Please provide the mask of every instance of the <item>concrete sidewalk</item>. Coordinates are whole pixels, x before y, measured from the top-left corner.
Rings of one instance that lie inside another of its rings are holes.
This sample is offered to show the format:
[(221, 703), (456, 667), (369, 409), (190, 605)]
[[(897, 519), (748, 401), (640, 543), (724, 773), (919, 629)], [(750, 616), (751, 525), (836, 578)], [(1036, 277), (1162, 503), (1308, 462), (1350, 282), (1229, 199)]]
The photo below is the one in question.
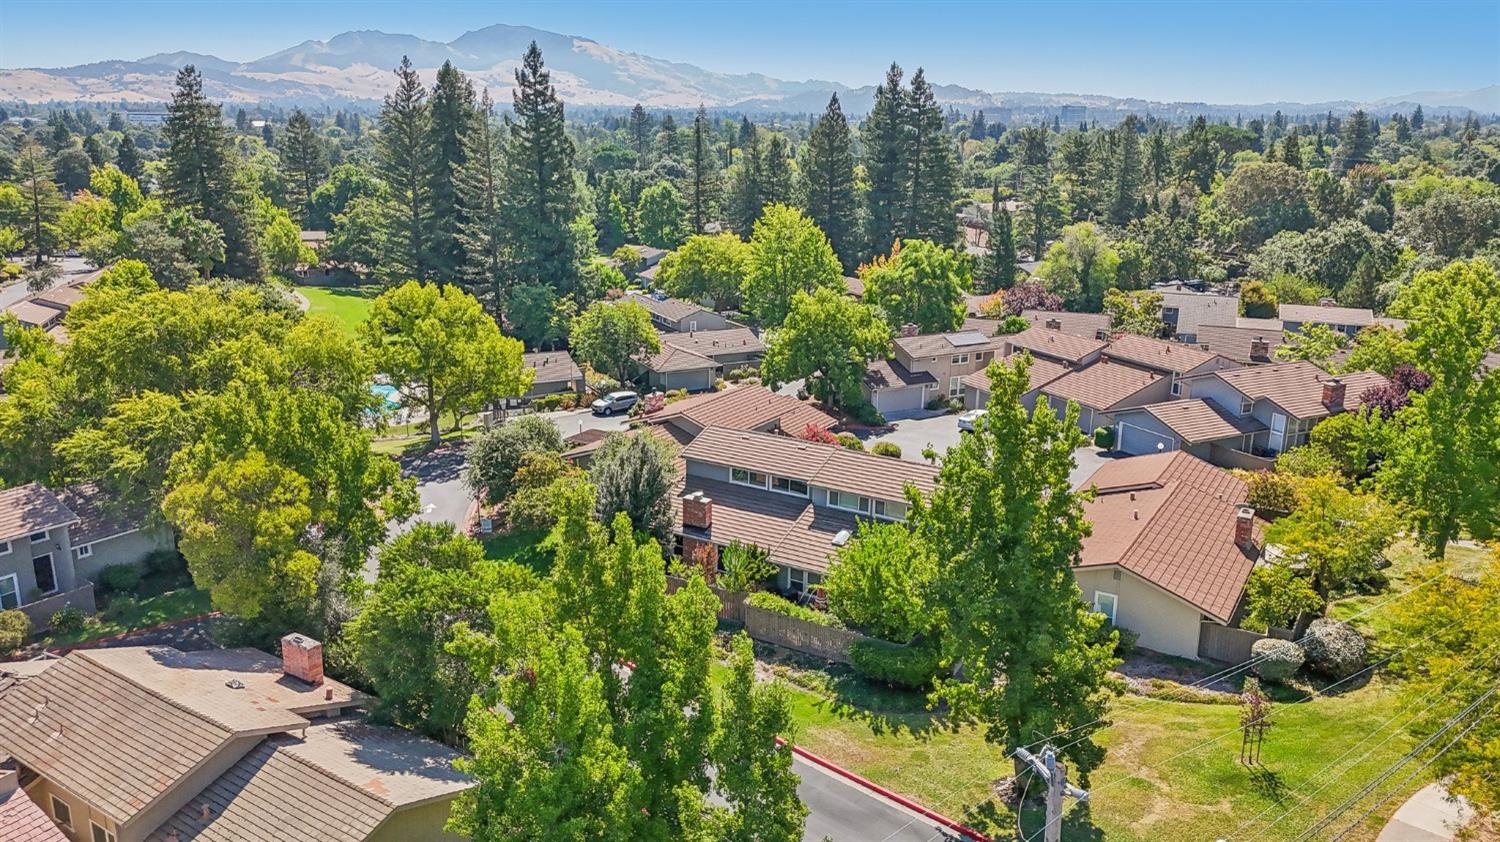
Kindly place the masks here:
[(1463, 798), (1452, 799), (1441, 783), (1433, 783), (1419, 790), (1399, 808), (1377, 838), (1376, 842), (1450, 842), (1472, 815), (1472, 811)]

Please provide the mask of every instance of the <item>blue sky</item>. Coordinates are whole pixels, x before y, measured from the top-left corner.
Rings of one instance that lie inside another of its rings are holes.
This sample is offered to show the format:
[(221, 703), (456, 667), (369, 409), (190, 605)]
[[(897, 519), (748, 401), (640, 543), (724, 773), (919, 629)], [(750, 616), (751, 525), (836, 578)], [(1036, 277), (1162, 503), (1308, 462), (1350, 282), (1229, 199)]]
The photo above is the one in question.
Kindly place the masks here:
[(1079, 2), (1023, 3), (872, 0), (862, 3), (700, 0), (696, 2), (540, 2), (521, 0), (501, 3), (397, 0), (260, 0), (0, 0), (0, 66), (60, 66), (184, 49), (236, 60), (251, 60), (307, 39), (324, 39), (350, 29), (377, 29), (444, 41), (492, 23), (521, 24), (591, 38), (616, 47), (726, 72), (759, 72), (786, 79), (824, 78), (855, 85), (875, 83), (892, 59), (909, 69), (923, 65), (932, 81), (995, 90), (1089, 93), (1222, 103), (1371, 99), (1423, 90), (1468, 90), (1500, 82), (1500, 2), (1320, 2), (1180, 0), (1176, 2)]

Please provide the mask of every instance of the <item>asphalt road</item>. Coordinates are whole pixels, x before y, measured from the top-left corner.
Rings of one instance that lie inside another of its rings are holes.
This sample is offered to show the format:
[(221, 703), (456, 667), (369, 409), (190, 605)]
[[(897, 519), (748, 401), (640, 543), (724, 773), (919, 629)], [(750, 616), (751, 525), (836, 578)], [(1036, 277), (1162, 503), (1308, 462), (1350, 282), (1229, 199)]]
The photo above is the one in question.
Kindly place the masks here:
[(797, 792), (810, 811), (805, 824), (804, 842), (818, 842), (826, 838), (839, 842), (936, 842), (940, 840), (963, 840), (961, 836), (928, 819), (801, 758), (794, 756), (793, 769), (802, 778)]

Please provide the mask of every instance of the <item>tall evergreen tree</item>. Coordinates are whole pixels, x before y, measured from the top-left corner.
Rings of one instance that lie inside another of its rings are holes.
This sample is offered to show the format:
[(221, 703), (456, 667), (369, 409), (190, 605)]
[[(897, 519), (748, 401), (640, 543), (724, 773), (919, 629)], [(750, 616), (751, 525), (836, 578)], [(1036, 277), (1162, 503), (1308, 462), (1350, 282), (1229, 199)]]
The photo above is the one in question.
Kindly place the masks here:
[(742, 119), (738, 131), (736, 142), (737, 148), (744, 150), (756, 142), (756, 133), (754, 125), (748, 120), (748, 116), (742, 115)]
[(1166, 183), (1171, 174), (1171, 159), (1169, 146), (1164, 129), (1159, 129), (1152, 133), (1148, 144), (1147, 157), (1147, 168), (1150, 176), (1153, 189), (1159, 191)]
[(116, 151), (116, 162), (121, 171), (138, 181), (142, 176), (143, 164), (138, 147), (128, 129), (123, 129)]
[(178, 71), (175, 90), (161, 134), (168, 145), (164, 158), (163, 189), (168, 202), (216, 225), (224, 238), (224, 260), (213, 267), (213, 272), (244, 280), (260, 280), (265, 276), (259, 233), (253, 225), (252, 201), (235, 177), (237, 159), (219, 107), (203, 95), (201, 75), (192, 64)]
[(458, 280), (466, 261), (459, 235), (463, 220), (455, 182), (455, 172), (464, 164), (465, 135), (474, 125), (475, 98), (473, 87), (469, 80), (448, 61), (438, 71), (429, 101), (430, 119), (428, 145), (431, 219), (429, 257), (433, 279), (446, 284)]
[(1209, 192), (1217, 170), (1218, 150), (1209, 134), (1206, 119), (1200, 115), (1190, 125), (1184, 136), (1181, 154), (1181, 162), (1178, 170), (1182, 178), (1194, 184), (1201, 193)]
[(908, 97), (902, 86), (902, 69), (893, 63), (888, 71), (885, 83), (876, 90), (872, 109), (861, 129), (864, 164), (869, 186), (866, 196), (867, 253), (888, 253), (897, 235), (897, 224), (901, 208), (906, 205), (907, 173), (905, 156), (910, 145), (906, 142)]
[(1142, 166), (1139, 133), (1139, 120), (1131, 113), (1113, 133), (1117, 136), (1114, 185), (1109, 211), (1110, 221), (1118, 226), (1126, 224), (1134, 217), (1137, 204), (1137, 195), (1140, 187)]
[(922, 239), (949, 246), (957, 239), (957, 220), (953, 206), (959, 194), (957, 167), (952, 144), (945, 131), (943, 113), (920, 67), (912, 77), (907, 111), (906, 192), (904, 220), (897, 232), (901, 239)]
[(729, 191), (729, 220), (734, 231), (747, 239), (766, 202), (763, 193), (761, 168), (763, 157), (762, 147), (751, 131), (752, 136), (748, 143), (741, 146), (740, 160), (734, 168)]
[(631, 141), (639, 159), (639, 164), (643, 166), (650, 150), (653, 137), (652, 131), (653, 123), (649, 114), (639, 102), (631, 110), (628, 130)]
[(573, 166), (574, 146), (565, 129), (563, 105), (557, 96), (535, 41), (529, 47), (517, 72), (513, 98), (514, 122), (510, 125), (505, 163), (506, 175), (501, 212), (511, 275), (515, 283), (549, 288), (559, 298), (574, 291), (579, 279), (579, 244), (573, 224), (581, 213)]
[(454, 185), (461, 213), (458, 235), (465, 259), (462, 269), (462, 277), (469, 292), (478, 299), (490, 315), (498, 319), (503, 312), (506, 273), (503, 222), (500, 211), (500, 197), (503, 176), (503, 136), (493, 121), (493, 105), (486, 90), (479, 106), (469, 116), (471, 125), (462, 135), (464, 145), (462, 161), (454, 171)]
[(25, 244), (34, 254), (33, 267), (42, 268), (57, 239), (55, 223), (65, 204), (54, 182), (54, 172), (45, 150), (33, 141), (28, 141), (23, 146), (15, 163), (15, 176), (23, 199)]
[(386, 184), (390, 205), (384, 216), (386, 229), (379, 248), (382, 258), (379, 271), (388, 283), (397, 284), (407, 279), (431, 280), (431, 267), (428, 262), (430, 235), (432, 221), (430, 163), (428, 144), (431, 118), (425, 90), (408, 57), (404, 57), (396, 71), (397, 89), (385, 98), (380, 117), (381, 127), (375, 151), (378, 172)]
[(860, 259), (858, 213), (856, 202), (853, 153), (850, 130), (836, 93), (830, 99), (824, 114), (815, 124), (799, 157), (799, 169), (801, 177), (801, 201), (807, 214), (827, 236), (846, 273), (856, 269)]
[(987, 252), (979, 268), (980, 276), (977, 280), (981, 292), (991, 292), (1010, 288), (1014, 282), (1018, 257), (1015, 242), (1012, 216), (1000, 199), (998, 185), (992, 188), (991, 215), (987, 241)]
[(1298, 131), (1294, 130), (1283, 139), (1281, 153), (1281, 161), (1291, 167), (1300, 170), (1304, 167), (1304, 163)]
[(661, 148), (661, 156), (670, 160), (678, 160), (681, 156), (681, 139), (678, 133), (675, 121), (670, 113), (663, 116), (658, 133), (658, 142)]
[(1340, 144), (1338, 150), (1338, 172), (1342, 174), (1347, 172), (1355, 166), (1371, 162), (1376, 138), (1376, 133), (1367, 114), (1362, 110), (1356, 110), (1343, 124), (1340, 130)]
[(1420, 132), (1424, 126), (1425, 120), (1422, 107), (1419, 103), (1415, 108), (1410, 118), (1410, 123), (1411, 129), (1415, 132)]
[(1047, 243), (1059, 230), (1062, 219), (1061, 202), (1058, 189), (1053, 182), (1046, 129), (1027, 127), (1020, 130), (1020, 152), (1018, 163), (1018, 177), (1020, 197), (1025, 206), (1023, 229), (1033, 260), (1041, 260), (1045, 252)]
[(288, 121), (285, 141), (280, 154), (281, 167), (286, 176), (288, 184), (288, 203), (296, 220), (305, 227), (309, 202), (314, 190), (321, 184), (327, 172), (327, 161), (320, 141), (310, 120), (302, 110), (295, 109)]
[(693, 122), (691, 147), (689, 151), (690, 182), (688, 191), (689, 221), (694, 233), (704, 233), (709, 222), (716, 221), (719, 192), (719, 173), (712, 147), (712, 131), (704, 108), (700, 106)]
[(781, 133), (773, 133), (766, 144), (761, 147), (760, 175), (762, 204), (793, 204), (793, 179), (788, 142)]

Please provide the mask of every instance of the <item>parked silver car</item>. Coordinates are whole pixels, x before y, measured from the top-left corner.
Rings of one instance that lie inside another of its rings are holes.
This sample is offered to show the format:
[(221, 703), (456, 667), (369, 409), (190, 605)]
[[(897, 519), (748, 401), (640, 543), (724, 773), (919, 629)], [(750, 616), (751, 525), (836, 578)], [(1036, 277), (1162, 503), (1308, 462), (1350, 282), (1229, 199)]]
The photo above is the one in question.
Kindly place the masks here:
[(641, 398), (635, 391), (623, 390), (609, 393), (591, 403), (591, 408), (594, 414), (608, 416), (618, 412), (627, 411)]
[(975, 422), (987, 414), (987, 409), (975, 409), (960, 414), (957, 419), (957, 426), (960, 431), (969, 432), (973, 432), (975, 428)]

